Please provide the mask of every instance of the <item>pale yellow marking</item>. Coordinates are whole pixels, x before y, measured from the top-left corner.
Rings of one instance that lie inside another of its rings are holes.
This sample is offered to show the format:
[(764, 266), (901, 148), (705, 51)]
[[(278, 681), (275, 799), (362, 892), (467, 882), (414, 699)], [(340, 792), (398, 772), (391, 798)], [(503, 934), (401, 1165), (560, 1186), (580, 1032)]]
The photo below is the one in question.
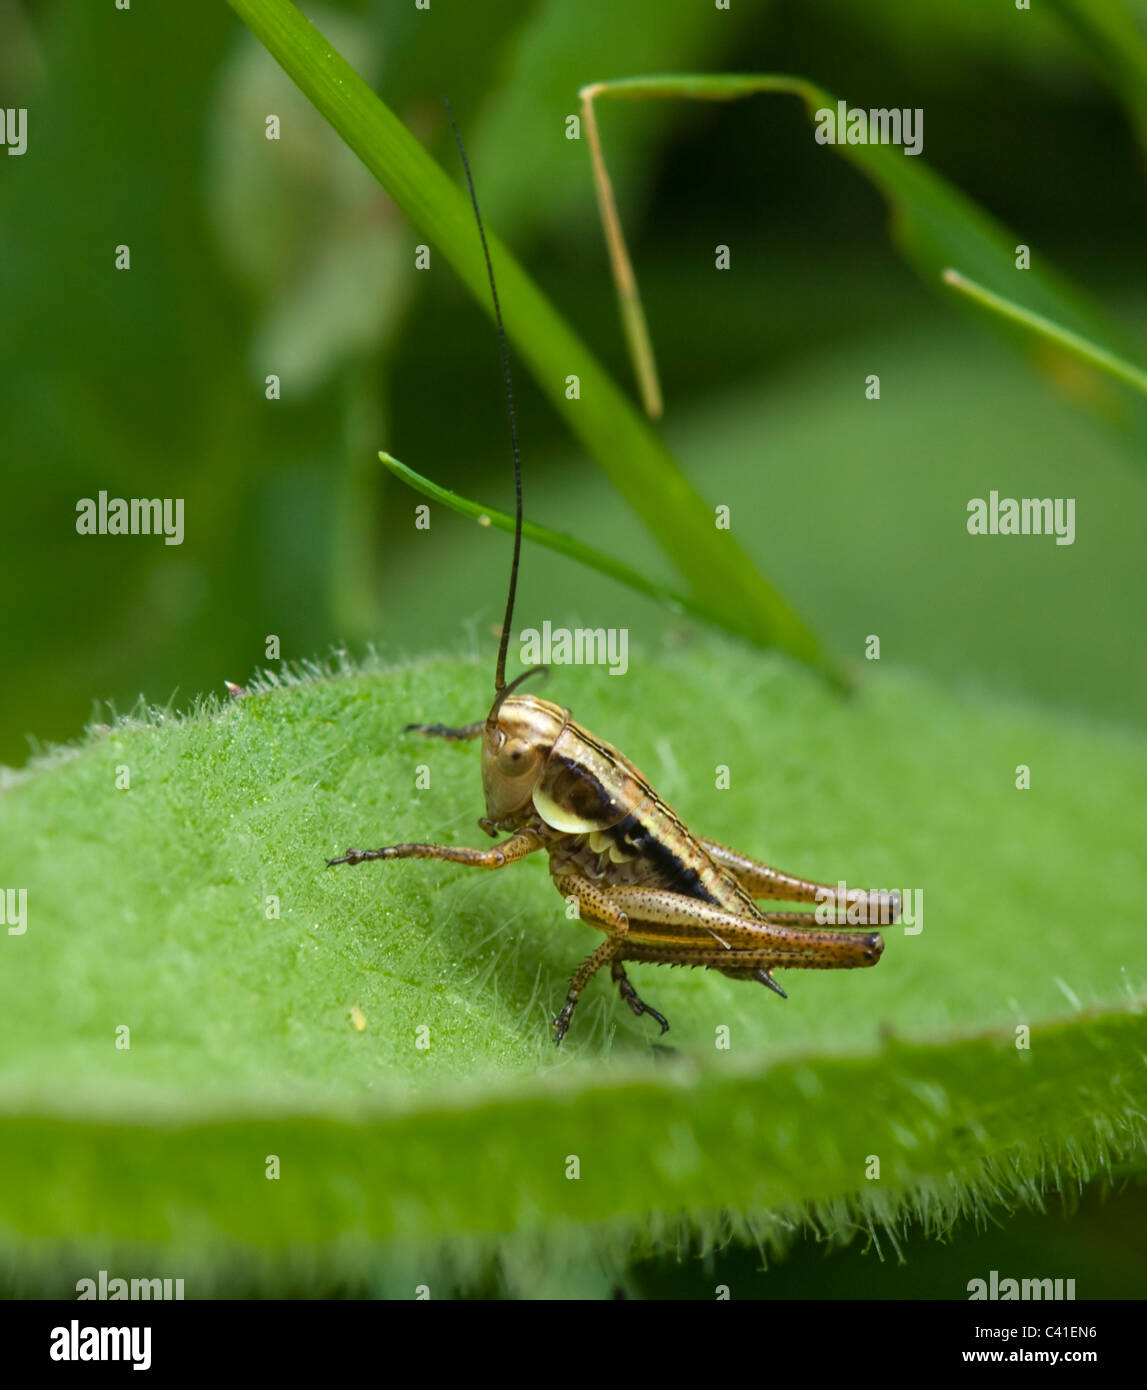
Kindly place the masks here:
[(596, 830), (596, 823), (579, 818), (567, 809), (560, 806), (539, 787), (534, 794), (534, 805), (539, 815), (548, 825), (557, 830), (573, 834), (583, 834)]

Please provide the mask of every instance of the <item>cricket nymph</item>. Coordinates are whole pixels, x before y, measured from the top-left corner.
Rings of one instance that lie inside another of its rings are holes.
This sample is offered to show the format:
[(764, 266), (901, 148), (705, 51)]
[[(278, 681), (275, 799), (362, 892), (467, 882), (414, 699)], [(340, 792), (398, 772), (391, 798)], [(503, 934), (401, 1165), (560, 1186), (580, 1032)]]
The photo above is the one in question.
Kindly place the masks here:
[(413, 723), (404, 730), (454, 741), (482, 738), (482, 775), (487, 814), (478, 824), (491, 836), (508, 836), (491, 849), (404, 843), (366, 851), (351, 849), (327, 866), (379, 860), (426, 858), (494, 870), (545, 849), (554, 885), (582, 919), (606, 935), (572, 977), (565, 1004), (553, 1022), (559, 1044), (586, 983), (607, 962), (623, 999), (635, 1015), (650, 1014), (666, 1031), (666, 1019), (640, 999), (626, 974), (625, 961), (703, 967), (736, 979), (754, 980), (785, 997), (771, 973), (776, 968), (846, 969), (876, 965), (884, 944), (877, 932), (838, 931), (819, 920), (819, 911), (763, 912), (754, 899), (817, 904), (837, 912), (864, 904), (864, 923), (898, 921), (899, 894), (846, 893), (772, 868), (724, 845), (696, 837), (624, 755), (573, 721), (568, 710), (545, 700), (514, 693), (521, 683), (542, 668), (531, 668), (507, 684), (505, 673), (519, 570), (523, 518), (520, 457), (506, 342), (490, 256), (466, 157), (458, 140), (486, 260), (505, 375), (516, 493), (513, 561), (496, 666), (493, 703), (486, 718), (460, 728)]
[(493, 870), (544, 849), (558, 893), (577, 906), (579, 917), (607, 935), (572, 978), (564, 1007), (554, 1021), (560, 1043), (584, 986), (607, 961), (624, 1000), (636, 1015), (647, 1013), (668, 1029), (665, 1017), (642, 1001), (626, 975), (625, 961), (705, 967), (736, 979), (756, 980), (785, 997), (771, 973), (774, 968), (834, 969), (872, 966), (879, 960), (884, 942), (878, 933), (840, 931), (819, 925), (814, 912), (763, 913), (753, 898), (817, 903), (841, 910), (865, 902), (865, 920), (897, 921), (899, 895), (850, 894), (846, 903), (836, 889), (779, 871), (715, 842), (695, 837), (629, 759), (573, 721), (566, 709), (535, 697), (510, 694), (523, 677), (502, 689), (487, 719), (468, 726), (411, 725), (407, 729), (452, 740), (482, 738), (482, 764), (487, 814), (478, 824), (492, 836), (510, 835), (492, 851), (405, 843), (371, 851), (350, 850), (333, 864), (397, 858), (437, 858)]

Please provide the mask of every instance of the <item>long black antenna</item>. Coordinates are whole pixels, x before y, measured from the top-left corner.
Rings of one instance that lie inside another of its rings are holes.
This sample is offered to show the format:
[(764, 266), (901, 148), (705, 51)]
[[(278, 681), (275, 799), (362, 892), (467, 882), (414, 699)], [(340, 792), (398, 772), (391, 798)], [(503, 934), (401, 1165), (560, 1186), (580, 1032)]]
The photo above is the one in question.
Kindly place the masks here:
[(444, 97), (444, 102), (464, 169), (485, 258), (492, 297), (504, 375), (515, 479), (516, 503), (514, 548), (508, 596), (496, 667), (495, 691), (500, 694), (505, 686), (505, 665), (511, 633), (521, 550), (523, 511), (520, 453), (514, 404), (509, 354), (492, 264), (467, 155), (448, 99)]

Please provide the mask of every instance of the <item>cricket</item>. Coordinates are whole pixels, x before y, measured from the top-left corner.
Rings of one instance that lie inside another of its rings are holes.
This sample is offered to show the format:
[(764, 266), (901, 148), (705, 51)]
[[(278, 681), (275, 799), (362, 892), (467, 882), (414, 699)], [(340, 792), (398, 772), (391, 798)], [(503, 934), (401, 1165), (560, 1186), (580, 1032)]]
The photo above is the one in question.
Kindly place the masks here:
[(786, 999), (772, 972), (778, 969), (855, 969), (877, 964), (885, 943), (878, 932), (841, 930), (821, 923), (817, 910), (765, 911), (756, 900), (816, 905), (835, 914), (863, 905), (865, 922), (897, 922), (900, 911), (899, 893), (842, 890), (776, 869), (728, 846), (695, 835), (627, 756), (576, 722), (561, 705), (518, 691), (525, 681), (547, 670), (534, 665), (507, 682), (506, 669), (519, 573), (523, 518), (522, 470), (508, 348), (490, 254), (467, 155), (450, 113), (487, 267), (505, 385), (516, 503), (513, 555), (495, 672), (493, 702), (486, 717), (468, 725), (408, 724), (402, 732), (453, 741), (479, 740), (486, 813), (477, 823), (489, 837), (507, 836), (490, 849), (405, 842), (369, 850), (349, 849), (327, 867), (400, 859), (430, 859), (495, 871), (544, 850), (557, 893), (577, 907), (579, 918), (606, 937), (572, 975), (564, 1004), (552, 1022), (559, 1046), (590, 978), (607, 965), (622, 999), (635, 1016), (649, 1015), (666, 1033), (667, 1019), (639, 996), (626, 971), (627, 963), (701, 967), (734, 979), (756, 982)]

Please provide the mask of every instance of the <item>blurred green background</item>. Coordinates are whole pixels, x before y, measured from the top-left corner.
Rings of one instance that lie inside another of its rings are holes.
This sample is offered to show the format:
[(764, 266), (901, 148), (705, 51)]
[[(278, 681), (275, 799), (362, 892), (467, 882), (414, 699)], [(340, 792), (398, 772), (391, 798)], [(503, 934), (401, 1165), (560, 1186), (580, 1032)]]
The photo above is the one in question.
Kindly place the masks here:
[[(433, 548), (413, 528), (415, 497), (381, 474), (378, 447), (466, 495), (506, 508), (511, 492), (496, 345), (488, 325), (440, 257), (426, 274), (413, 268), (418, 235), (222, 3), (87, 5), (0, 0), (0, 103), (29, 109), (28, 154), (0, 160), (0, 412), (6, 508), (0, 562), (5, 680), (0, 683), (0, 761), (19, 766), (37, 744), (74, 738), (104, 705), (188, 703), (264, 665), (268, 633), (290, 661), (376, 644), (385, 655), (487, 649), (503, 602), (508, 541), (436, 508)], [(883, 660), (1092, 717), (1141, 725), (1147, 705), (1147, 651), (1141, 639), (1147, 487), (1141, 438), (1035, 374), (1004, 339), (911, 275), (890, 246), (882, 201), (847, 163), (823, 158), (795, 101), (769, 98), (725, 107), (657, 102), (602, 108), (603, 137), (663, 373), (668, 443), (707, 499), (730, 504), (739, 536), (768, 576), (842, 656), (859, 662), (868, 633), (880, 635)], [(584, 144), (560, 137), (583, 82), (669, 70), (791, 71), (821, 82), (853, 104), (924, 108), (924, 159), (1095, 297), (1147, 360), (1147, 198), (1143, 54), (1098, 42), (1122, 17), (1147, 30), (1144, 5), (1047, 3), (1028, 13), (985, 0), (922, 8), (905, 0), (738, 3), (727, 13), (693, 0), (434, 0), (433, 6), (367, 0), (302, 8), (453, 174), (457, 166), (439, 95), (448, 93), (467, 141), (485, 216), (621, 382), (630, 382)], [(517, 377), (528, 514), (673, 580), (668, 564), (521, 371)], [(518, 625), (567, 620), (630, 628), (636, 641), (688, 640), (689, 624), (558, 557), (531, 550), (525, 559)], [(1142, 1197), (1128, 1196), (1126, 1222), (1095, 1200), (1069, 1223), (1025, 1217), (1024, 1248), (1073, 1240), (1098, 1250), (1115, 1288), (1147, 1292), (1125, 1230), (1144, 1230)], [(965, 504), (994, 488), (1003, 495), (1076, 497), (1076, 544), (969, 538)], [(186, 498), (185, 544), (76, 536), (75, 502), (99, 493)], [(932, 1250), (910, 1284), (864, 1265), (865, 1292), (927, 1294), (939, 1264)], [(768, 1276), (770, 1297), (818, 1290), (800, 1252)], [(859, 1256), (850, 1251), (822, 1291), (846, 1294)], [(734, 272), (714, 274), (715, 244), (731, 245)], [(673, 1291), (672, 1271), (651, 1269), (648, 1291)], [(113, 269), (117, 244), (131, 245), (131, 272)], [(864, 400), (867, 374), (881, 375), (880, 404)], [(266, 401), (263, 380), (280, 374), (283, 400)], [(278, 144), (262, 134), (268, 112), (284, 123)]]

